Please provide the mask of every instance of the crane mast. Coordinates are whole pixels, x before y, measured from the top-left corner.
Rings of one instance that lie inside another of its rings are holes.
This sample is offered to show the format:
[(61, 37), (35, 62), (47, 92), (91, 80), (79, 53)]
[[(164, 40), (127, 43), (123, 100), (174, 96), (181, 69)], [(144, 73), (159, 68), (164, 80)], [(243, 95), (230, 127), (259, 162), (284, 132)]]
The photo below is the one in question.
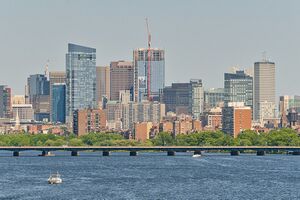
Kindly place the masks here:
[(150, 102), (151, 98), (151, 87), (150, 89), (151, 81), (151, 35), (149, 29), (149, 25), (147, 17), (146, 20), (147, 33), (148, 39), (148, 43), (147, 60), (147, 98)]

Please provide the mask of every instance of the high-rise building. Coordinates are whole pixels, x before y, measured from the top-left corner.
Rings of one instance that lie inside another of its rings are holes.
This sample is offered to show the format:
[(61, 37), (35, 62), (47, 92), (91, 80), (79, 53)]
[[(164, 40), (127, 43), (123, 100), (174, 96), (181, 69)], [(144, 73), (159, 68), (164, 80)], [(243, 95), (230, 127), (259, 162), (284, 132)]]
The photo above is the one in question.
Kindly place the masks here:
[(131, 61), (115, 61), (110, 63), (110, 99), (113, 100), (118, 100), (119, 98), (119, 92), (122, 90), (128, 90), (133, 91), (134, 83), (134, 69), (133, 65)]
[[(150, 95), (151, 99), (158, 100), (160, 90), (162, 90), (165, 86), (165, 51), (161, 49), (153, 48), (150, 49), (150, 59), (148, 53), (148, 49), (140, 48), (133, 51), (134, 64), (135, 70), (135, 76), (134, 99), (136, 101), (142, 101), (147, 99), (148, 85), (150, 85)], [(148, 68), (150, 65), (150, 77), (148, 77)], [(148, 84), (148, 78), (150, 78), (149, 83), (151, 84)]]
[(98, 107), (102, 105), (102, 97), (104, 96), (108, 99), (110, 99), (110, 67), (108, 66), (103, 66), (105, 67), (100, 66), (98, 67), (96, 67), (96, 95), (97, 99)]
[(163, 103), (165, 104), (166, 108), (166, 112), (173, 112), (179, 115), (180, 114), (185, 113), (183, 114), (188, 114), (189, 112), (189, 97), (190, 83), (172, 83), (172, 85), (164, 88), (160, 98)]
[(26, 122), (30, 122), (30, 121), (34, 120), (34, 110), (31, 104), (13, 104), (12, 107), (13, 115), (13, 119), (17, 120), (16, 119), (18, 115), (20, 121)]
[(25, 104), (25, 95), (14, 95), (13, 97), (12, 104)]
[(7, 87), (9, 86), (0, 85), (0, 118), (11, 118), (12, 116), (12, 99), (11, 94), (12, 96), (11, 88)]
[(266, 60), (264, 60), (260, 62), (255, 62), (254, 67), (254, 93), (253, 114), (254, 120), (255, 120), (262, 123), (264, 120), (269, 119), (273, 119), (275, 116), (275, 64), (274, 62), (270, 62)]
[(53, 83), (51, 89), (51, 98), (52, 96), (51, 103), (51, 122), (58, 123), (65, 123), (66, 113), (65, 108), (66, 110), (66, 87), (65, 83)]
[[(53, 118), (52, 116), (57, 114), (53, 114), (52, 111), (55, 109), (52, 109), (53, 102), (51, 101), (54, 99), (52, 95), (53, 87), (54, 84), (65, 84), (66, 82), (66, 72), (64, 71), (53, 71), (49, 72), (50, 91), (50, 118), (51, 122)], [(65, 116), (65, 112), (64, 110), (64, 114)], [(64, 122), (66, 121), (64, 120), (63, 120)], [(57, 122), (56, 120), (55, 122)], [(62, 122), (61, 120), (60, 122)]]
[(243, 70), (238, 70), (234, 73), (225, 73), (224, 76), (224, 80), (225, 100), (225, 104), (229, 102), (244, 102), (245, 106), (250, 106), (252, 109), (253, 105), (253, 78), (245, 73)]
[(28, 102), (30, 105), (31, 103), (34, 110), (34, 114), (36, 122), (37, 121), (45, 121), (43, 120), (49, 121), (50, 117), (50, 83), (46, 76), (43, 74), (33, 74), (35, 75), (30, 75), (28, 79), (27, 80), (27, 90), (26, 92), (27, 94), (25, 98), (28, 98)]
[(79, 109), (96, 108), (96, 49), (88, 47), (78, 45), (74, 44), (68, 44), (68, 52), (66, 55), (66, 122), (72, 126), (72, 119), (74, 111)]
[(204, 91), (204, 107), (206, 111), (208, 111), (212, 108), (217, 107), (224, 103), (224, 101), (225, 93), (224, 88), (211, 88), (209, 89)]
[(203, 115), (204, 99), (204, 91), (201, 79), (193, 79), (191, 80), (190, 81), (189, 100), (189, 111), (195, 120), (196, 119), (200, 119), (201, 115), (202, 113)]
[(252, 112), (250, 107), (248, 106), (244, 106), (244, 102), (230, 102), (224, 106), (222, 109), (222, 129), (225, 133), (230, 134), (236, 138), (242, 131), (251, 129), (252, 117)]

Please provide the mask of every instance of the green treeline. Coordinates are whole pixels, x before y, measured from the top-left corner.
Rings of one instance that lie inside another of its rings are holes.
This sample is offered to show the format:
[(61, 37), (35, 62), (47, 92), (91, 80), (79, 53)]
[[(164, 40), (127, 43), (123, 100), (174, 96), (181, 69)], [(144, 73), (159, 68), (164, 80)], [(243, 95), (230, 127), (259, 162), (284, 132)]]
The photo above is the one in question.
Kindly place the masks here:
[(233, 137), (220, 131), (205, 131), (186, 135), (184, 134), (177, 135), (176, 138), (172, 137), (169, 133), (160, 133), (153, 139), (143, 142), (125, 139), (122, 135), (114, 133), (92, 133), (78, 137), (72, 134), (67, 136), (60, 136), (52, 134), (39, 134), (35, 135), (25, 134), (18, 134), (0, 135), (0, 146), (61, 146), (65, 145), (72, 146), (169, 146), (173, 145), (182, 146), (300, 146), (300, 138), (297, 132), (291, 129), (280, 129), (271, 131), (268, 133), (262, 133), (258, 134), (249, 130), (242, 133), (236, 138)]

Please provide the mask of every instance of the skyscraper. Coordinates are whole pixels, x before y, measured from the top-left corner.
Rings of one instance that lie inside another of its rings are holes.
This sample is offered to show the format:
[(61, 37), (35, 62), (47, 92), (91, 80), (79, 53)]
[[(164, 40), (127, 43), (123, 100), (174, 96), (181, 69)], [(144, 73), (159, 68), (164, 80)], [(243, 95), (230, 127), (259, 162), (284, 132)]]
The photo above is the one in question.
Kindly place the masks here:
[(51, 122), (58, 123), (58, 122), (63, 123), (65, 123), (66, 113), (65, 108), (66, 110), (66, 87), (65, 83), (54, 83), (51, 88)]
[(275, 117), (275, 64), (274, 62), (270, 62), (266, 60), (264, 60), (260, 62), (255, 62), (254, 67), (254, 120), (262, 122), (263, 120), (273, 118)]
[[(147, 86), (148, 72), (148, 68), (150, 65), (150, 95), (152, 99), (156, 100), (158, 99), (160, 90), (164, 88), (165, 84), (165, 51), (161, 49), (153, 48), (150, 49), (150, 60), (148, 57), (148, 49), (142, 48), (133, 51), (134, 64), (135, 72), (135, 78), (134, 97), (135, 101), (141, 101), (147, 99), (147, 94), (148, 90)], [(148, 66), (148, 61), (150, 63)]]
[(0, 85), (0, 118), (11, 118), (12, 116), (12, 104), (11, 99), (12, 101), (11, 92), (11, 88), (7, 87), (9, 86)]
[(72, 117), (74, 111), (80, 109), (95, 108), (96, 106), (96, 49), (82, 46), (74, 44), (68, 44), (68, 52), (66, 55), (66, 102), (66, 121), (72, 125)]
[(204, 103), (204, 91), (201, 79), (192, 79), (190, 80), (190, 84), (189, 103), (189, 110), (192, 115), (194, 119), (200, 119), (201, 114), (203, 113)]
[(45, 75), (43, 74), (33, 74), (35, 75), (30, 75), (27, 80), (27, 89), (26, 94), (27, 92), (26, 98), (28, 99), (27, 102), (31, 104), (34, 110), (34, 117), (36, 121), (42, 121), (46, 120), (49, 121), (50, 115), (50, 85), (49, 81)]
[(224, 88), (211, 88), (204, 91), (204, 108), (207, 112), (211, 108), (220, 106), (220, 104), (224, 103), (224, 101), (225, 93)]
[(105, 67), (98, 66), (100, 67), (96, 67), (96, 95), (97, 99), (98, 107), (100, 106), (101, 108), (102, 97), (105, 96), (109, 99), (110, 99), (110, 67), (108, 66), (103, 66)]
[[(52, 98), (53, 85), (57, 83), (60, 83), (65, 84), (66, 82), (66, 72), (64, 71), (52, 71), (50, 72), (49, 73), (50, 89), (50, 120), (52, 121), (53, 117), (52, 119), (53, 114), (52, 111), (53, 111), (52, 106), (53, 102), (51, 101), (56, 98)], [(64, 122), (66, 121), (64, 120), (63, 120)], [(65, 111), (64, 114), (65, 116)]]
[(225, 99), (225, 103), (232, 102), (244, 102), (245, 106), (250, 106), (252, 109), (253, 105), (253, 78), (245, 73), (243, 70), (239, 70), (234, 73), (225, 73), (224, 76), (224, 81)]
[(110, 99), (113, 100), (118, 100), (119, 98), (119, 92), (122, 90), (128, 90), (133, 91), (134, 83), (134, 68), (132, 62), (128, 61), (112, 61), (110, 65)]

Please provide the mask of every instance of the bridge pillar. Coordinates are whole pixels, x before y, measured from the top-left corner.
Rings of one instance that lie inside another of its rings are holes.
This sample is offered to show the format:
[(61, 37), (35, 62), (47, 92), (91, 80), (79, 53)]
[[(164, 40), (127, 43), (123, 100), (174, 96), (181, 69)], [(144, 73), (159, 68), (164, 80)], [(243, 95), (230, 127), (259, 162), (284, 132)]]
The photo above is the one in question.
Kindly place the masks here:
[(169, 156), (175, 156), (175, 151), (168, 151), (167, 154)]
[(16, 157), (20, 155), (19, 151), (14, 151), (13, 154), (13, 156), (17, 156)]
[(138, 154), (138, 152), (136, 151), (130, 151), (130, 156), (137, 156)]
[(240, 151), (234, 150), (233, 150), (230, 152), (231, 156), (239, 156), (240, 155)]
[(266, 151), (257, 151), (257, 156), (264, 156), (266, 153)]
[(293, 150), (292, 155), (300, 155), (300, 152), (298, 151), (294, 151)]
[(79, 155), (78, 151), (71, 151), (71, 156), (78, 156)]
[(43, 153), (38, 156), (45, 156), (50, 155), (50, 152), (49, 151), (45, 151), (45, 150), (41, 152)]
[(101, 155), (106, 156), (110, 156), (110, 152), (108, 151), (103, 151), (103, 154)]
[(202, 155), (202, 152), (197, 150), (195, 152), (194, 150), (194, 155)]

